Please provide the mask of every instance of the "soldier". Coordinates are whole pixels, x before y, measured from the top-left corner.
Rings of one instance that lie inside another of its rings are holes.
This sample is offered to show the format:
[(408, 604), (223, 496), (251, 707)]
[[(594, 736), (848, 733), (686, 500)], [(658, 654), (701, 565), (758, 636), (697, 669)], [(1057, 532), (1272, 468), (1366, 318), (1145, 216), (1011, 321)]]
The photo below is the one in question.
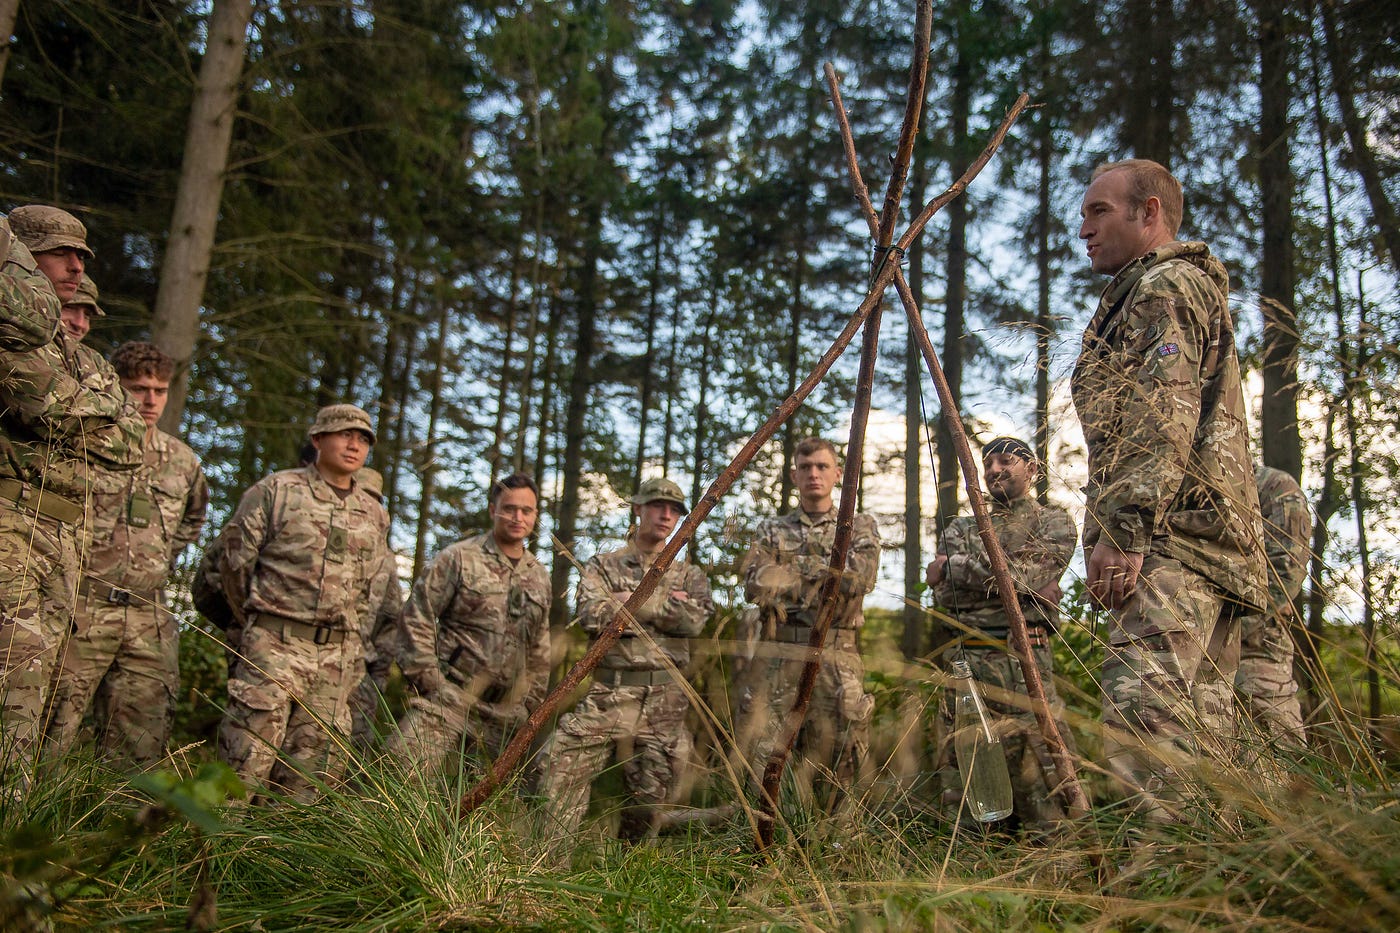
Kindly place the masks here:
[(75, 216), (58, 208), (44, 205), (25, 205), (17, 208), (9, 214), (10, 225), (15, 235), (25, 243), (39, 269), (49, 280), (61, 304), (72, 303), (80, 286), (87, 260), (94, 258), (94, 254), (86, 243), (86, 228)]
[(532, 478), (517, 473), (495, 482), (488, 495), (488, 510), (493, 530), (452, 544), (438, 555), (413, 587), (401, 617), (401, 669), (416, 693), (387, 746), (397, 758), (419, 762), (434, 771), (448, 754), (457, 750), (494, 757), (545, 696), (551, 663), (548, 623), (550, 575), (525, 546), (538, 516), (538, 493)]
[(1087, 328), (1071, 383), (1088, 450), (1087, 508), (1084, 532), (1088, 592), (1097, 605), (1111, 611), (1107, 654), (1101, 676), (1104, 695), (1105, 749), (1112, 771), (1152, 819), (1179, 818), (1179, 804), (1193, 788), (1182, 770), (1202, 751), (1226, 757), (1232, 750), (1234, 675), (1238, 665), (1239, 613), (1263, 609), (1266, 593), (1261, 518), (1249, 454), (1245, 410), (1228, 300), (1228, 272), (1203, 243), (1175, 240), (1182, 213), (1181, 184), (1161, 166), (1146, 159), (1100, 165), (1083, 199), (1081, 231), (1093, 271), (1112, 277)]
[[(833, 491), (841, 469), (835, 446), (815, 436), (797, 444), (791, 476), (799, 495), (800, 509), (762, 522), (744, 564), (745, 595), (758, 606), (760, 645), (746, 672), (747, 682), (740, 702), (741, 740), (752, 743), (751, 762), (755, 779), (760, 778), (769, 757), (783, 736), (786, 719), (795, 699), (813, 625), (818, 615), (820, 589), (827, 574), (835, 537), (837, 511), (833, 504)], [(867, 753), (874, 700), (863, 688), (864, 671), (857, 634), (864, 621), (862, 600), (876, 585), (880, 552), (878, 529), (870, 515), (856, 514), (845, 572), (837, 584), (835, 617), (827, 636), (809, 711), (796, 742), (793, 774), (800, 794), (832, 813), (859, 775)], [(813, 793), (814, 771), (831, 777), (836, 782), (816, 799)]]
[[(656, 585), (653, 595), (637, 610), (627, 630), (596, 668), (593, 685), (574, 711), (564, 716), (541, 754), (540, 792), (546, 799), (551, 834), (573, 835), (587, 807), (590, 785), (617, 748), (621, 757), (624, 782), (635, 806), (625, 812), (620, 834), (626, 839), (637, 839), (652, 826), (658, 805), (677, 801), (693, 742), (686, 720), (690, 704), (681, 672), (690, 661), (690, 638), (699, 634), (714, 609), (708, 579), (701, 569), (682, 559), (673, 563)], [(654, 478), (644, 481), (629, 502), (637, 522), (625, 547), (590, 559), (579, 583), (579, 624), (593, 637), (607, 626), (634, 591), (688, 508), (682, 489), (670, 479)]]
[(369, 631), (391, 573), (385, 509), (354, 480), (376, 438), (368, 414), (354, 405), (338, 404), (321, 408), (309, 433), (318, 452), (315, 465), (273, 473), (249, 488), (221, 535), (216, 558), (225, 597), (239, 627), (239, 652), (230, 665), (227, 709), (219, 730), (219, 754), (251, 788), (274, 787), (301, 801), (315, 797), (315, 785), (308, 772), (325, 781), (338, 777), (344, 762), (345, 739), (351, 726), (350, 697), (363, 671), (364, 632)]
[[(987, 705), (1001, 717), (1001, 740), (1012, 782), (1015, 814), (1024, 828), (1045, 832), (1068, 816), (1061, 801), (1052, 793), (1057, 781), (1054, 764), (1029, 703), (1020, 658), (1008, 649), (1008, 621), (974, 517), (955, 518), (945, 529), (934, 561), (928, 565), (926, 578), (938, 603), (947, 608), (968, 631), (957, 639), (955, 651), (970, 664), (975, 680), (1021, 699), (987, 695)], [(990, 518), (1011, 571), (1048, 703), (1071, 752), (1073, 746), (1053, 680), (1053, 656), (1050, 639), (1058, 629), (1059, 582), (1073, 554), (1077, 534), (1072, 518), (1062, 507), (1040, 505), (1032, 494), (1038, 472), (1037, 460), (1028, 445), (1016, 438), (998, 437), (982, 449), (985, 485), (991, 498)], [(957, 775), (957, 760), (951, 740), (954, 722), (951, 691), (945, 690), (941, 710), (945, 738), (939, 752), (939, 769)], [(944, 778), (946, 801), (961, 802), (959, 780)]]
[[(176, 362), (150, 343), (127, 342), (115, 351), (111, 362), (124, 388), (137, 400), (146, 428), (143, 465), (134, 472), (94, 470), (91, 528), (93, 544), (79, 590), (73, 630), (59, 666), (47, 736), (52, 754), (62, 754), (71, 744), (89, 707), (93, 708), (100, 752), (141, 767), (161, 758), (169, 735), (172, 702), (179, 686), (179, 633), (175, 617), (161, 605), (161, 593), (177, 555), (200, 535), (210, 494), (197, 456), (185, 443), (155, 427), (165, 408)], [(95, 289), (80, 287), (76, 300), (64, 307), (64, 319), (86, 320), (86, 314), (69, 312), (73, 304), (95, 300)]]
[[(398, 625), (403, 606), (403, 592), (395, 565), (385, 589), (383, 599), (375, 616), (372, 630), (365, 637), (365, 673), (352, 697), (352, 738), (357, 748), (367, 751), (374, 743), (380, 701), (388, 684), (389, 673), (398, 653)], [(383, 476), (379, 471), (363, 467), (357, 476), (358, 483), (383, 505)]]
[(1255, 468), (1257, 489), (1264, 521), (1266, 555), (1268, 559), (1268, 611), (1246, 616), (1241, 621), (1241, 656), (1235, 685), (1248, 702), (1247, 711), (1263, 734), (1281, 743), (1302, 746), (1306, 742), (1293, 667), (1294, 643), (1289, 630), (1295, 617), (1294, 606), (1307, 574), (1311, 520), (1307, 499), (1297, 481), (1285, 472), (1259, 464)]
[(113, 470), (133, 470), (141, 463), (144, 422), (115, 377), (87, 379), (74, 360), (73, 343), (58, 330), (61, 301), (43, 270), (52, 265), (52, 256), (39, 263), (24, 240), (47, 252), (75, 250), (79, 266), (86, 251), (84, 226), (63, 211), (34, 207), (18, 209), (12, 217), (18, 237), (7, 224), (0, 226), (0, 258), (3, 262), (3, 317), (0, 321), (0, 746), (0, 770), (15, 755), (14, 787), (26, 786), (30, 775), (29, 756), (42, 734), (41, 717), (60, 644), (68, 630), (78, 581), (83, 520), (87, 507), (90, 467), (99, 464)]

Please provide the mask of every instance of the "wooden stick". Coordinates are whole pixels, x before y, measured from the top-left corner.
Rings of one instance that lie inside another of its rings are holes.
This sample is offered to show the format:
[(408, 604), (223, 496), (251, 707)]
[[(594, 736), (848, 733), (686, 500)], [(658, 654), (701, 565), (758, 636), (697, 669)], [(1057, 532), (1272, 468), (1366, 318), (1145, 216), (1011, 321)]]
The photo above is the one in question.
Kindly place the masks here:
[[(756, 826), (758, 847), (763, 850), (772, 844), (780, 784), (786, 765), (806, 717), (820, 669), (822, 650), (838, 606), (838, 588), (847, 563), (862, 472), (864, 440), (873, 393), (873, 375), (877, 364), (881, 308), (879, 302), (864, 326), (861, 358), (846, 454), (841, 498), (827, 574), (821, 585), (819, 609), (809, 637), (810, 652), (799, 679), (795, 700), (784, 721), (784, 733), (765, 764), (761, 787), (760, 810)], [(893, 170), (886, 192), (885, 213), (879, 226), (872, 278), (878, 277), (892, 267), (898, 273), (899, 261), (889, 262), (888, 252), (919, 125), (925, 84), (931, 24), (931, 0), (919, 0), (916, 13), (915, 35), (905, 114)], [(860, 199), (869, 204), (859, 172), (852, 177)], [(834, 86), (835, 70), (829, 63), (825, 68), (829, 84)], [(867, 210), (867, 220), (873, 220), (873, 206)]]
[[(1049, 749), (1072, 816), (1081, 817), (1088, 813), (1087, 798), (1078, 779), (1076, 763), (1066, 748), (1049, 708), (1039, 670), (1032, 653), (1025, 621), (1010, 576), (1004, 553), (992, 527), (977, 479), (979, 474), (951, 391), (921, 317), (915, 298), (901, 270), (895, 282), (912, 329), (938, 391), (943, 410), (964, 474), (969, 499), (1009, 621), (1012, 646), (1019, 656), (1026, 675), (1027, 693), (1039, 726)], [(853, 136), (841, 97), (835, 70), (828, 64), (826, 74), (835, 108), (855, 193), (873, 236), (880, 235), (874, 224), (874, 215), (857, 162)]]

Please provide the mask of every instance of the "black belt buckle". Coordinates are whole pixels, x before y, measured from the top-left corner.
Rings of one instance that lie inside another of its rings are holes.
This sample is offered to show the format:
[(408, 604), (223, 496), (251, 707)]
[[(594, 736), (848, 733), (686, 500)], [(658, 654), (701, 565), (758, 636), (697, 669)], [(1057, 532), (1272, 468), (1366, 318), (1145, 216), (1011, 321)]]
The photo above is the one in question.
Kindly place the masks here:
[(109, 587), (109, 591), (105, 598), (109, 604), (120, 606), (130, 606), (133, 601), (133, 594), (129, 591), (114, 587)]
[(313, 644), (320, 646), (324, 646), (330, 643), (332, 627), (318, 624), (315, 628), (315, 633), (313, 637)]

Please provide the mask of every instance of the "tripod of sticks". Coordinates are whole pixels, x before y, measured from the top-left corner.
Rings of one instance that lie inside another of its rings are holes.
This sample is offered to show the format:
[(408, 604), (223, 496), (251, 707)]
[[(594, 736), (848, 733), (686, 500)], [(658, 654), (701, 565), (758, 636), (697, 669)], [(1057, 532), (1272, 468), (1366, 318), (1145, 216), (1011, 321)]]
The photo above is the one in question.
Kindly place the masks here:
[(837, 608), (836, 596), (850, 548), (877, 354), (883, 296), (893, 283), (938, 393), (945, 422), (954, 439), (970, 502), (1009, 622), (1010, 644), (1020, 659), (1033, 712), (1053, 758), (1060, 786), (1072, 817), (1086, 816), (1089, 804), (1078, 779), (1074, 758), (1068, 752), (1051, 715), (1006, 557), (995, 535), (978, 483), (979, 469), (968, 443), (955, 400), (899, 262), (935, 214), (962, 193), (989, 162), (1028, 103), (1028, 95), (1021, 93), (982, 152), (959, 179), (925, 206), (896, 241), (894, 230), (911, 160), (925, 93), (933, 0), (917, 0), (914, 45), (903, 124), (881, 212), (877, 215), (857, 163), (855, 145), (832, 64), (824, 66), (855, 195), (875, 242), (872, 281), (866, 297), (810, 373), (743, 446), (729, 465), (709, 486), (671, 540), (667, 542), (635, 590), (581, 658), (532, 714), (482, 779), (460, 797), (457, 810), (460, 819), (484, 802), (515, 768), (539, 730), (563, 701), (593, 670), (631, 624), (634, 612), (647, 600), (674, 559), (755, 456), (819, 384), (863, 327), (862, 347), (844, 469), (843, 486), (834, 544), (795, 701), (784, 722), (785, 733), (763, 768), (760, 808), (754, 819), (757, 847), (763, 851), (772, 844), (779, 786), (796, 738), (805, 720), (818, 673), (823, 647)]

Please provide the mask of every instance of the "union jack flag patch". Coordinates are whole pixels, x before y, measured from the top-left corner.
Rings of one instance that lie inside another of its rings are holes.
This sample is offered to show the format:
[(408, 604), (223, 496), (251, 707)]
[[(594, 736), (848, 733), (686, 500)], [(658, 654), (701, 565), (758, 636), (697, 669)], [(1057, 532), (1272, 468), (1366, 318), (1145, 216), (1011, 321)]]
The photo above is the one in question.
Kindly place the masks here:
[(1163, 356), (1163, 357), (1175, 354), (1179, 352), (1179, 346), (1173, 343), (1168, 343), (1160, 346), (1157, 351), (1159, 356)]

